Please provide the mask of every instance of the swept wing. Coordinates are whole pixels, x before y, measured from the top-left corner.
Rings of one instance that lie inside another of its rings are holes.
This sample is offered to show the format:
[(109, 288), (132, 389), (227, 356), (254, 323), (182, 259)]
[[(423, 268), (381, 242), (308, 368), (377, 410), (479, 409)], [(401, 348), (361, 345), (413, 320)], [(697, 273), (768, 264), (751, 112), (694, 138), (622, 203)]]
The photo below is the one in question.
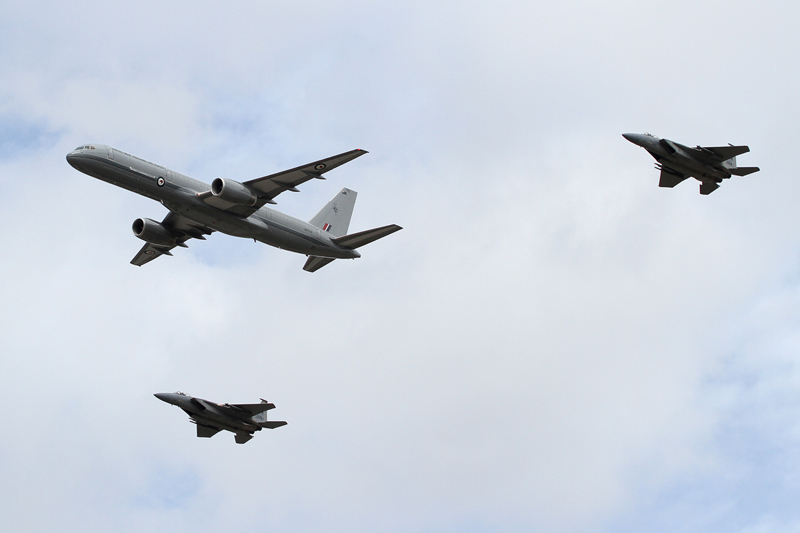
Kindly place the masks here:
[(672, 141), (665, 141), (680, 147), (694, 158), (706, 164), (714, 164), (729, 160), (739, 155), (750, 151), (748, 146), (734, 146), (734, 145), (715, 147), (707, 147), (697, 146), (693, 148), (681, 145)]
[(661, 170), (659, 183), (659, 187), (666, 187), (670, 188), (675, 186), (690, 177), (665, 166), (656, 167)]
[[(332, 241), (338, 245), (346, 248), (355, 249), (370, 243), (402, 229), (400, 226), (393, 224), (381, 227), (333, 238)], [(302, 269), (309, 272), (314, 272), (328, 264), (334, 260), (334, 258), (315, 256), (310, 256)]]
[(221, 431), (221, 429), (214, 427), (200, 424), (196, 422), (197, 426), (197, 437), (209, 438)]
[(243, 216), (248, 216), (267, 203), (275, 203), (273, 199), (286, 190), (298, 193), (298, 186), (312, 179), (324, 179), (323, 174), (367, 153), (365, 150), (358, 149), (306, 164), (298, 167), (244, 182), (246, 186), (258, 195), (257, 202), (253, 206), (232, 205), (213, 196), (210, 191), (199, 195), (207, 204), (217, 207), (223, 210)]
[(741, 146), (727, 145), (729, 146), (715, 147), (698, 147), (697, 149), (705, 153), (710, 152), (714, 154), (720, 161), (725, 161), (732, 158), (750, 151), (749, 146)]
[(263, 403), (251, 404), (223, 404), (221, 407), (235, 416), (243, 416), (250, 417), (268, 410), (274, 409), (275, 405), (268, 402), (261, 402)]
[(314, 272), (332, 262), (335, 258), (316, 256), (310, 256), (304, 265), (303, 270), (310, 272)]
[(145, 244), (131, 261), (132, 265), (141, 266), (162, 255), (172, 255), (170, 251), (176, 246), (187, 247), (185, 242), (192, 238), (205, 240), (205, 235), (211, 234), (213, 230), (203, 225), (199, 224), (179, 215), (169, 212), (161, 224), (173, 234), (176, 238), (175, 244), (171, 246), (165, 246), (149, 243)]
[(346, 248), (355, 249), (370, 243), (402, 229), (400, 226), (393, 224), (385, 226), (355, 233), (331, 239), (337, 244)]

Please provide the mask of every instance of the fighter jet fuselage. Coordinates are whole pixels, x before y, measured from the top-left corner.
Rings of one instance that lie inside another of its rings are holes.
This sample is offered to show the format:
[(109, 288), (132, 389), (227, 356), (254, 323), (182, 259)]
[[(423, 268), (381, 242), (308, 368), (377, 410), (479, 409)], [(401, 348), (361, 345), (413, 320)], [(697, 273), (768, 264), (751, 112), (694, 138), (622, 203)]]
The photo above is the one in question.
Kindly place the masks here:
[(720, 183), (734, 175), (743, 176), (758, 171), (759, 167), (736, 167), (736, 156), (750, 151), (748, 146), (697, 147), (691, 148), (667, 139), (660, 139), (650, 134), (627, 133), (622, 136), (633, 143), (646, 149), (657, 162), (656, 168), (661, 171), (659, 187), (673, 187), (690, 176), (700, 181), (700, 194), (709, 194), (718, 188)]
[(263, 400), (258, 404), (219, 404), (198, 398), (193, 397), (181, 392), (174, 393), (155, 393), (156, 398), (179, 407), (188, 414), (192, 422), (197, 424), (197, 437), (211, 437), (221, 430), (225, 430), (235, 433), (236, 442), (242, 444), (252, 438), (254, 432), (259, 431), (264, 428), (273, 429), (288, 424), (284, 421), (267, 421), (266, 411), (275, 408), (275, 405)]
[(238, 237), (249, 238), (282, 249), (321, 259), (322, 266), (337, 258), (357, 258), (361, 255), (355, 248), (401, 228), (394, 225), (345, 236), (357, 193), (345, 188), (309, 223), (269, 208), (263, 204), (274, 203), (273, 198), (285, 190), (297, 191), (295, 185), (313, 178), (323, 179), (321, 174), (367, 152), (355, 150), (295, 169), (243, 183), (219, 177), (210, 185), (175, 171), (107, 146), (95, 144), (80, 147), (66, 155), (68, 163), (83, 173), (162, 203), (171, 212), (162, 223), (142, 217), (133, 223), (134, 234), (148, 243), (131, 262), (139, 266), (161, 255), (171, 255), (170, 250), (177, 246), (186, 247), (185, 242), (191, 238), (201, 239), (215, 231)]

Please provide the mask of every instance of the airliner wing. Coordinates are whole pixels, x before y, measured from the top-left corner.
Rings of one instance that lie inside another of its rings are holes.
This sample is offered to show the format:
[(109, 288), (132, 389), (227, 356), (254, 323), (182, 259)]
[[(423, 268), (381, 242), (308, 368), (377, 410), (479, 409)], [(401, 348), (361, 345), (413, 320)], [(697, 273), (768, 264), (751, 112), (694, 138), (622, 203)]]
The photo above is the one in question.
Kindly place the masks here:
[(162, 225), (169, 230), (172, 234), (176, 236), (176, 244), (172, 246), (166, 246), (149, 243), (145, 244), (131, 261), (132, 265), (141, 266), (162, 255), (172, 255), (171, 251), (175, 246), (187, 247), (185, 243), (191, 238), (195, 238), (205, 240), (205, 235), (211, 234), (214, 230), (171, 212), (162, 220)]
[(294, 168), (244, 182), (245, 186), (257, 194), (258, 197), (254, 205), (240, 205), (222, 200), (214, 196), (210, 190), (197, 194), (203, 201), (218, 208), (242, 217), (247, 217), (267, 203), (275, 204), (274, 198), (286, 190), (298, 192), (297, 186), (302, 184), (312, 179), (325, 179), (322, 175), (331, 170), (367, 153), (365, 150), (357, 149)]
[(365, 150), (357, 149), (294, 168), (245, 182), (246, 185), (258, 192), (259, 196), (258, 207), (270, 202), (281, 193), (287, 190), (297, 192), (297, 186), (311, 179), (324, 179), (322, 175), (331, 170), (367, 153)]

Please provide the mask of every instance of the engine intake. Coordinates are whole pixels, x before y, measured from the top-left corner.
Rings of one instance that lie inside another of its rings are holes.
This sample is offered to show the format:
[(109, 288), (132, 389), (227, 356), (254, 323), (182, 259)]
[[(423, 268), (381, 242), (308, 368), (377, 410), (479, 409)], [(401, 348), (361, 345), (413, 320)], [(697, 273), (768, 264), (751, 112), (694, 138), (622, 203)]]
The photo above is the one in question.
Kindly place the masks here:
[(257, 201), (257, 195), (251, 189), (244, 185), (233, 180), (222, 178), (217, 178), (212, 181), (211, 188), (212, 194), (222, 200), (239, 205), (250, 206), (254, 205)]
[(176, 238), (168, 229), (158, 222), (148, 218), (140, 218), (133, 221), (132, 229), (135, 236), (151, 244), (166, 246), (176, 246)]

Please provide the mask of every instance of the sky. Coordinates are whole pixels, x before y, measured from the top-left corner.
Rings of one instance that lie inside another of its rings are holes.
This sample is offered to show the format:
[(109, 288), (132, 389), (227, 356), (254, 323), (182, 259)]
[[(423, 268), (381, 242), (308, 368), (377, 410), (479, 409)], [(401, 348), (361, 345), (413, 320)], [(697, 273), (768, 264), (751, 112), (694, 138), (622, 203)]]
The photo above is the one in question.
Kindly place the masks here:
[[(0, 262), (0, 517), (7, 531), (218, 531), (555, 532), (574, 533), (706, 531), (774, 533), (800, 530), (800, 183), (794, 163), (800, 117), (799, 4), (787, 1), (561, 2), (292, 2), (285, 1), (65, 3), (11, 0), (0, 5), (0, 240), (6, 249)], [(277, 198), (277, 210), (308, 220), (344, 186), (360, 192), (350, 231), (397, 223), (405, 229), (361, 249), (361, 259), (336, 261), (313, 274), (302, 271), (305, 257), (218, 233), (138, 269), (128, 263), (142, 245), (128, 229), (137, 217), (164, 218), (164, 206), (75, 171), (64, 160), (71, 148), (88, 143), (107, 144), (209, 183), (217, 176), (244, 181), (357, 148), (371, 153)], [(729, 179), (712, 195), (700, 196), (694, 179), (663, 190), (649, 155), (620, 134), (647, 131), (691, 146), (750, 145), (738, 164), (762, 168), (757, 174)], [(229, 432), (199, 440), (184, 413), (152, 396), (177, 390), (216, 402), (253, 403), (264, 397), (278, 406), (269, 416), (289, 423), (238, 446)]]

